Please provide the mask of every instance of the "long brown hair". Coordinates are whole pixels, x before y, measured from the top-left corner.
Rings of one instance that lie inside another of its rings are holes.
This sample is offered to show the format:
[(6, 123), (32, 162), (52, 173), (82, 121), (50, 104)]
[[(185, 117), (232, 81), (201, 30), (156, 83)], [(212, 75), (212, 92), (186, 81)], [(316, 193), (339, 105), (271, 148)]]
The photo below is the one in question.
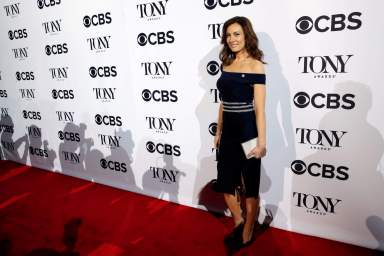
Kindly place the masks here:
[(245, 40), (245, 47), (249, 55), (265, 64), (263, 60), (264, 55), (262, 51), (258, 47), (259, 41), (254, 31), (251, 23), (248, 18), (240, 16), (235, 16), (224, 23), (222, 31), (221, 43), (224, 47), (221, 49), (219, 57), (222, 62), (224, 66), (230, 65), (235, 59), (235, 55), (230, 49), (228, 45), (226, 40), (226, 36), (227, 28), (234, 23), (238, 23), (242, 28), (244, 32)]

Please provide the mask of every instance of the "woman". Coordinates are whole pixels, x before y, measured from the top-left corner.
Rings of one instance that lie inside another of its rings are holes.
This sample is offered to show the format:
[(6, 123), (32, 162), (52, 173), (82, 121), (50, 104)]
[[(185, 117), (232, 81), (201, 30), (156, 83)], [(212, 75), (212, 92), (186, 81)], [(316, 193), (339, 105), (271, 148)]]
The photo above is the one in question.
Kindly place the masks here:
[[(223, 47), (220, 53), (220, 59), (223, 65), (222, 73), (217, 82), (217, 87), (221, 95), (221, 103), (219, 109), (217, 131), (214, 144), (218, 151), (218, 165), (217, 190), (224, 193), (224, 199), (233, 216), (235, 227), (233, 232), (226, 238), (226, 242), (230, 242), (240, 248), (249, 245), (253, 240), (253, 227), (258, 213), (259, 205), (260, 159), (266, 155), (266, 132), (265, 109), (265, 77), (263, 63), (263, 53), (258, 48), (258, 40), (249, 20), (244, 17), (234, 17), (224, 23), (221, 42)], [(236, 190), (242, 183), (245, 191), (245, 220), (242, 214), (242, 210), (237, 199), (238, 194)], [(257, 136), (257, 144), (246, 157), (241, 144)]]

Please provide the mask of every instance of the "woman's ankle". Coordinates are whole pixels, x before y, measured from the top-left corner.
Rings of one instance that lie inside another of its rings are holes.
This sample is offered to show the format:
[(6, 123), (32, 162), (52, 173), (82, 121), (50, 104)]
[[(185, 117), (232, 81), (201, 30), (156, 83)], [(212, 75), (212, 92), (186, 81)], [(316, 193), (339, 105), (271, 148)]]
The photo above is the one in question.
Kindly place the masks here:
[(242, 237), (243, 243), (246, 243), (252, 239), (253, 232), (253, 228), (252, 228), (248, 230), (247, 231), (244, 227)]
[(244, 223), (244, 221), (245, 223), (244, 218), (240, 217), (241, 218), (238, 218), (234, 220), (235, 226), (235, 227), (239, 226), (239, 225)]

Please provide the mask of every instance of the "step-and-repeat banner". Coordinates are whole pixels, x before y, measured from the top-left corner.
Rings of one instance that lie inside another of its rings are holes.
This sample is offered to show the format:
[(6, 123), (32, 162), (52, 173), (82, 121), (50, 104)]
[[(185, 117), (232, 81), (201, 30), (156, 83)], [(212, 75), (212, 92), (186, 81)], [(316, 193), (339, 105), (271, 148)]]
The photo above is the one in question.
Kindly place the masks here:
[(262, 163), (261, 195), (264, 209), (272, 215), (274, 227), (384, 250), (384, 178), (383, 163), (384, 139), (382, 69), (384, 38), (382, 12), (384, 5), (381, 1), (316, 1), (216, 0), (182, 1), (171, 0), (109, 1), (40, 0), (36, 1), (8, 1), (2, 1), (0, 8), (0, 104), (1, 115), (0, 132), (1, 139), (0, 154), (2, 158), (195, 207), (227, 213), (222, 196), (211, 189), (216, 175), (216, 153), (212, 146), (215, 133), (220, 96), (216, 88), (216, 81), (220, 75), (219, 55), (222, 24), (232, 16), (246, 16), (251, 20), (265, 54), (267, 81), (267, 136), (268, 154)]

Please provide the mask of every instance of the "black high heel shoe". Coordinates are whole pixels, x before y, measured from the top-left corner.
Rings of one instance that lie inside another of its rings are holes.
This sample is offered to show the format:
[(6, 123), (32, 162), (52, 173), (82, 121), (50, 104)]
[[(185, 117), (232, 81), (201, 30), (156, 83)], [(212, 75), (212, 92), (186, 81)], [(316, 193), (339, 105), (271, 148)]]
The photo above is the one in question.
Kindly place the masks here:
[[(240, 232), (242, 233), (237, 234), (234, 239), (232, 244), (232, 248), (235, 250), (239, 250), (241, 249), (249, 246), (254, 242), (255, 238), (253, 230), (251, 231), (251, 235), (250, 240), (249, 240), (246, 242), (243, 241), (243, 237), (242, 236), (243, 230)], [(243, 227), (242, 229), (244, 228), (244, 225)]]
[(254, 242), (255, 238), (254, 234), (252, 233), (254, 232), (252, 232), (250, 240), (248, 240), (248, 241), (244, 243), (242, 239), (241, 240), (238, 246), (238, 249), (244, 248), (249, 246)]
[(225, 237), (224, 242), (225, 244), (230, 245), (234, 243), (237, 238), (242, 236), (242, 234), (244, 227), (244, 222), (242, 222), (237, 226), (236, 226), (232, 232), (228, 235)]

